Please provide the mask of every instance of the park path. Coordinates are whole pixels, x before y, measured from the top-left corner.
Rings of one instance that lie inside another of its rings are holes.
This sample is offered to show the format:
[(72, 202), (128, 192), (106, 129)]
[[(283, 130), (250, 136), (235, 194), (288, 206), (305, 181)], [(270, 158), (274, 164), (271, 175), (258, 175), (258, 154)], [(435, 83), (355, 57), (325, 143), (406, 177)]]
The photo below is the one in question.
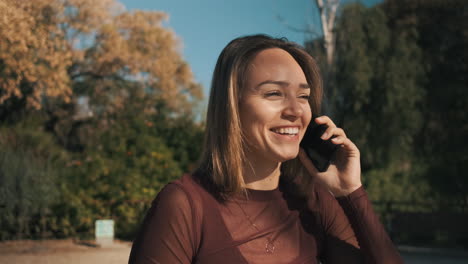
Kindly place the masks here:
[(113, 244), (102, 248), (98, 247), (93, 247), (92, 244), (86, 245), (76, 243), (71, 240), (57, 240), (53, 241), (16, 241), (2, 242), (0, 245), (0, 264), (87, 264), (91, 263), (104, 264), (124, 264), (128, 263), (128, 259), (131, 247), (131, 243), (117, 241)]

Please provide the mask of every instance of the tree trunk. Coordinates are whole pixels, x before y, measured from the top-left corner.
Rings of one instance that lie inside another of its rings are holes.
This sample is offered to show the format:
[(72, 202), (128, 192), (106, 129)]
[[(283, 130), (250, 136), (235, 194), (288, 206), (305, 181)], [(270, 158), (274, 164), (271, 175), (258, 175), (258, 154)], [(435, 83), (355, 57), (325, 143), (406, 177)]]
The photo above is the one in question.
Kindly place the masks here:
[(327, 63), (329, 67), (331, 67), (334, 59), (335, 47), (335, 34), (334, 30), (336, 17), (336, 13), (338, 9), (339, 4), (339, 0), (315, 0), (319, 10), (322, 28), (323, 33), (324, 37), (324, 47), (326, 51), (327, 57)]

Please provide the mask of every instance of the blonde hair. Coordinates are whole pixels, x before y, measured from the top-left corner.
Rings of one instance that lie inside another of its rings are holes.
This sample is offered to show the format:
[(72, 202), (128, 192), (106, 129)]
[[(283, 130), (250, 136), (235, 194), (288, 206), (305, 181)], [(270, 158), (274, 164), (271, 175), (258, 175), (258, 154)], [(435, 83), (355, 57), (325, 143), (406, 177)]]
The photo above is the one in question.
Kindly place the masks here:
[[(245, 159), (244, 148), (244, 138), (242, 134), (241, 123), (239, 115), (239, 102), (245, 79), (248, 66), (256, 54), (264, 49), (277, 48), (285, 50), (295, 59), (302, 69), (311, 88), (311, 95), (309, 101), (313, 114), (319, 113), (322, 97), (322, 82), (317, 64), (313, 58), (300, 46), (285, 39), (274, 38), (264, 35), (254, 35), (237, 38), (233, 40), (223, 49), (216, 63), (211, 86), (206, 121), (206, 130), (203, 151), (198, 167), (192, 174), (218, 198), (226, 197), (233, 193), (244, 192), (243, 164)], [(310, 177), (306, 177), (304, 170), (297, 158), (281, 164), (282, 180), (298, 180), (308, 185)]]

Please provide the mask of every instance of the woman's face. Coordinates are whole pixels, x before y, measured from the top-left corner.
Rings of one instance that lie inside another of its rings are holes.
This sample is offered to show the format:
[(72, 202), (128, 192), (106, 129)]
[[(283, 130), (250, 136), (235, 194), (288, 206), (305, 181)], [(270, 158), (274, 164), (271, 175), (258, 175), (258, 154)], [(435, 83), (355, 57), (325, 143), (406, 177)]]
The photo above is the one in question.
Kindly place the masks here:
[(247, 158), (264, 159), (277, 162), (282, 162), (296, 157), (299, 150), (299, 144), (311, 119), (311, 110), (308, 100), (310, 89), (307, 83), (306, 78), (300, 66), (288, 52), (278, 48), (262, 50), (254, 58), (247, 70), (246, 79), (246, 87), (243, 87), (239, 108), (242, 128), (247, 144), (246, 154)]

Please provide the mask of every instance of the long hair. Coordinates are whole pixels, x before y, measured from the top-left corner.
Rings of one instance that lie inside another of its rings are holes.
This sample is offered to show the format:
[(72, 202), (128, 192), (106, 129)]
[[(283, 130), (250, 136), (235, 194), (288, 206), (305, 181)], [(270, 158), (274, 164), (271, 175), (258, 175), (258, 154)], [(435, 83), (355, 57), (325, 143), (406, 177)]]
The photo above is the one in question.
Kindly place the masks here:
[[(211, 85), (206, 122), (206, 128), (203, 151), (198, 168), (192, 173), (199, 180), (217, 197), (226, 197), (231, 194), (244, 191), (245, 182), (242, 173), (245, 159), (244, 138), (241, 127), (241, 121), (239, 115), (239, 100), (245, 85), (247, 69), (256, 54), (265, 49), (276, 48), (283, 49), (291, 55), (301, 67), (311, 90), (311, 95), (309, 101), (312, 113), (318, 113), (320, 109), (323, 91), (322, 82), (317, 64), (313, 58), (300, 46), (283, 38), (275, 38), (265, 35), (252, 35), (238, 38), (233, 40), (224, 48), (219, 57), (216, 64)], [(292, 160), (283, 162), (281, 166), (282, 180), (289, 179), (299, 179), (305, 183), (309, 177), (304, 177), (304, 170), (297, 157)]]

